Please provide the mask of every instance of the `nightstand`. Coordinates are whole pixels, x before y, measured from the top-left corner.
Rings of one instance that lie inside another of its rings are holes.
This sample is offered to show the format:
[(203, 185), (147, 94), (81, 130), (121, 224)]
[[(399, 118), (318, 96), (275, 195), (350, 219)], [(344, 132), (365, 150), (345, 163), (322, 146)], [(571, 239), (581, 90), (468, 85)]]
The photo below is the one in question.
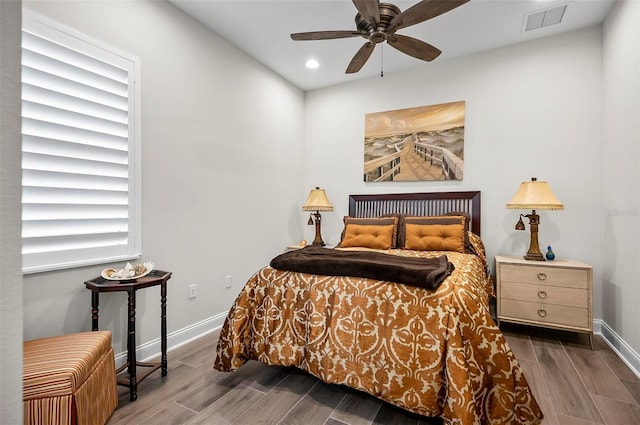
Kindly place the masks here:
[(497, 289), (497, 317), (499, 321), (523, 324), (584, 333), (588, 333), (590, 345), (593, 350), (592, 287), (592, 266), (576, 260), (561, 259), (553, 261), (530, 261), (519, 257), (495, 256)]

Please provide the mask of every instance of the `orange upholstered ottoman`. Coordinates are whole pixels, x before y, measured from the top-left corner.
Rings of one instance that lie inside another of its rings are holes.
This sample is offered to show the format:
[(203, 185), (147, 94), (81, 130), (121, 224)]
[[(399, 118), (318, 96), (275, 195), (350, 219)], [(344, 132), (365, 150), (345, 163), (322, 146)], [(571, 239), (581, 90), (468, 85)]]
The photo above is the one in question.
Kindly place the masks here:
[(84, 425), (105, 424), (117, 406), (118, 400), (116, 382), (114, 354), (111, 344), (111, 331), (98, 331), (78, 333), (29, 341), (24, 342), (23, 389), (24, 424), (70, 424)]

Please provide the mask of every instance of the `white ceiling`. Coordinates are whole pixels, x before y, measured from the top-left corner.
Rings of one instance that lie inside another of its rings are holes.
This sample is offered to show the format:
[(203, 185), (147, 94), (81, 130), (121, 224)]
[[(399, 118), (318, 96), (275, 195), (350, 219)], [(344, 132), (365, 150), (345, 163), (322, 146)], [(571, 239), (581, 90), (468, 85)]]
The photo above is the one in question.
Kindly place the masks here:
[[(303, 90), (308, 90), (379, 75), (382, 67), (385, 75), (413, 67), (427, 67), (431, 64), (400, 53), (385, 43), (376, 46), (376, 50), (360, 72), (346, 76), (344, 72), (352, 57), (365, 41), (360, 37), (332, 40), (292, 41), (290, 33), (326, 30), (355, 30), (354, 20), (356, 9), (351, 0), (170, 0), (174, 5), (204, 24), (221, 36)], [(398, 31), (398, 33), (414, 37), (434, 45), (444, 52), (433, 63), (509, 45), (602, 23), (615, 0), (472, 0), (467, 3), (443, 15)], [(567, 4), (562, 23), (527, 32), (523, 31), (526, 14)], [(396, 0), (392, 2), (403, 11), (418, 1)], [(314, 57), (320, 64), (319, 68), (312, 70), (305, 68), (305, 61)]]

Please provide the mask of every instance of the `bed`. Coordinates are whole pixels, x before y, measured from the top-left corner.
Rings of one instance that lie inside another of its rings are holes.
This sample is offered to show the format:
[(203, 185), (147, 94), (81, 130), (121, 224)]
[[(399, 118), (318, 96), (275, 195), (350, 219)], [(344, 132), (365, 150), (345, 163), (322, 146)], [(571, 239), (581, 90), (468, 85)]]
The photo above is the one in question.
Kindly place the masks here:
[[(489, 301), (493, 294), (493, 285), (488, 274), (484, 248), (480, 235), (480, 191), (377, 195), (350, 195), (349, 212), (339, 246), (334, 249), (312, 247), (278, 256), (249, 279), (231, 308), (220, 334), (214, 367), (221, 371), (235, 371), (251, 358), (269, 365), (291, 366), (301, 369), (328, 383), (343, 385), (359, 390), (417, 414), (442, 418), (446, 424), (540, 424), (543, 416), (518, 363), (490, 314)], [(342, 265), (343, 257), (356, 256), (391, 259), (398, 262), (426, 262), (438, 268), (437, 281), (422, 285), (423, 277), (403, 283), (382, 275), (364, 277), (358, 273), (337, 275), (332, 271), (318, 273), (316, 268), (286, 270), (289, 261), (316, 267), (315, 254), (337, 255), (327, 260)]]

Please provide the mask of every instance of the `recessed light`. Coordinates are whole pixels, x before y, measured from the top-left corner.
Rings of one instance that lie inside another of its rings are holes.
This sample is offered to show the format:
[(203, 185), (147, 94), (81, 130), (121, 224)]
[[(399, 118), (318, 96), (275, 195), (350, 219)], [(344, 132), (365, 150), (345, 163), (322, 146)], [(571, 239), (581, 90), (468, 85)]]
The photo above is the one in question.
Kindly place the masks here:
[(315, 69), (319, 67), (319, 63), (317, 60), (313, 59), (309, 59), (305, 64), (306, 67), (310, 69)]

